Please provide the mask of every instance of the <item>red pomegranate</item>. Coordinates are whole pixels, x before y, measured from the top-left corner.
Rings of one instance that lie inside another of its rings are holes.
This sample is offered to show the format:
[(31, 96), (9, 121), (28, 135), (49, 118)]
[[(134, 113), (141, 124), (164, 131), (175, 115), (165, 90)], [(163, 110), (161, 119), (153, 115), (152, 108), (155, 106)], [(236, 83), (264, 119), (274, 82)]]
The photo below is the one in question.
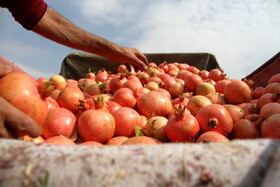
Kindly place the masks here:
[(89, 109), (82, 113), (78, 120), (78, 133), (83, 140), (84, 141), (95, 141), (103, 144), (107, 142), (108, 140), (112, 138), (115, 132), (115, 120), (113, 116), (108, 112), (101, 110)]
[(280, 139), (280, 114), (274, 114), (270, 116), (262, 123), (261, 128), (261, 134), (263, 138), (267, 138)]
[(175, 111), (175, 115), (168, 119), (165, 129), (165, 132), (169, 140), (173, 142), (194, 142), (199, 134), (200, 128), (200, 126), (197, 120), (193, 115), (184, 113), (184, 109), (176, 109)]
[(45, 124), (43, 126), (43, 131), (42, 136), (45, 138), (49, 138), (49, 137), (62, 135), (69, 138), (73, 135), (76, 130), (76, 116), (70, 111), (64, 108), (57, 108), (48, 112), (48, 113)]
[(249, 86), (244, 82), (240, 80), (236, 79), (233, 79), (226, 87), (224, 91), (224, 96), (228, 104), (238, 104), (242, 103), (249, 102), (251, 98), (251, 90)]
[(116, 127), (115, 128), (115, 136), (123, 136), (130, 137), (135, 136), (135, 127), (138, 126), (140, 127), (141, 126), (141, 122), (142, 120), (138, 112), (135, 110), (131, 108), (127, 107), (122, 107), (112, 112), (112, 114), (115, 120)]
[(232, 118), (230, 114), (224, 106), (217, 104), (213, 104), (211, 105), (207, 105), (201, 108), (198, 112), (196, 116), (197, 119), (200, 125), (201, 129), (202, 132), (213, 131), (219, 132), (220, 133), (225, 136), (228, 136), (230, 132), (231, 132), (233, 127), (233, 123)]

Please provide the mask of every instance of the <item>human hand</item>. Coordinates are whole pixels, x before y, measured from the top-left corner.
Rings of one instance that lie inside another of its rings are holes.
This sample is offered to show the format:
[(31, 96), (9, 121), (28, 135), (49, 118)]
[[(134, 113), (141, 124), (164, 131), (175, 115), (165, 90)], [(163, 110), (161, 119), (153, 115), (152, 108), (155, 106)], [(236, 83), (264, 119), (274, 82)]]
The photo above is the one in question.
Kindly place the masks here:
[[(0, 97), (0, 137), (7, 138), (17, 138), (16, 131), (19, 131), (29, 135), (32, 137), (36, 137), (40, 135), (42, 131), (42, 128), (33, 120), (28, 116), (19, 110), (4, 99), (4, 98)], [(1, 60), (0, 62), (0, 77), (1, 77), (11, 72), (13, 68), (11, 66), (3, 64)]]
[(113, 56), (108, 57), (111, 62), (116, 63), (130, 64), (137, 67), (141, 70), (147, 70), (148, 68), (148, 62), (145, 56), (140, 51), (135, 48), (119, 47), (118, 53), (111, 55)]

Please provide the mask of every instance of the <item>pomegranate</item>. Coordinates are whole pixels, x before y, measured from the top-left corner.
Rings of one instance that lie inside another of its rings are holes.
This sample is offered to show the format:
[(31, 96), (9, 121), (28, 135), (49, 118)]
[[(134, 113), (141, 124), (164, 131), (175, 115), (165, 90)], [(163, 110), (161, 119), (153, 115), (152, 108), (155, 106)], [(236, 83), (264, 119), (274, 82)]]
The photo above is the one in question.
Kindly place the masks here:
[(82, 113), (78, 120), (78, 133), (83, 140), (86, 141), (95, 141), (103, 144), (107, 142), (108, 140), (112, 138), (115, 132), (115, 120), (113, 116), (108, 112), (101, 110), (89, 109)]
[(120, 104), (114, 101), (107, 101), (106, 104), (107, 107), (110, 112), (112, 112), (122, 107)]
[(211, 93), (215, 93), (216, 92), (215, 87), (211, 84), (207, 82), (203, 82), (199, 84), (198, 84), (196, 88), (195, 92), (197, 95), (201, 95), (205, 96)]
[(280, 103), (280, 93), (267, 93), (265, 94), (264, 94), (258, 99), (256, 104), (259, 109), (261, 109), (265, 104), (269, 103), (278, 102)]
[(197, 138), (196, 143), (202, 143), (217, 142), (229, 142), (229, 139), (225, 136), (217, 132), (213, 131), (208, 131), (203, 133)]
[(127, 80), (127, 79), (122, 73), (121, 75), (117, 75), (112, 78), (109, 83), (109, 87), (111, 92), (113, 93), (122, 87), (122, 86)]
[(120, 145), (129, 138), (125, 136), (116, 136), (112, 138), (108, 140), (109, 141), (105, 144), (108, 145)]
[(51, 137), (45, 140), (44, 143), (54, 144), (61, 145), (75, 145), (74, 141), (66, 137), (62, 136), (55, 136)]
[(137, 106), (137, 110), (140, 114), (145, 116), (149, 118), (155, 115), (156, 116), (166, 116), (171, 112), (172, 108), (172, 104), (170, 99), (165, 95), (164, 94), (157, 91), (151, 91), (146, 93), (139, 98), (138, 97)]
[(262, 95), (264, 88), (265, 87), (255, 87), (257, 88), (253, 89), (252, 94), (252, 98), (255, 99), (259, 99)]
[(223, 95), (218, 92), (213, 92), (215, 93), (210, 93), (205, 96), (214, 104), (222, 104), (220, 105), (226, 104), (226, 102)]
[(269, 138), (276, 139), (280, 139), (280, 114), (274, 114), (270, 116), (264, 121), (263, 122), (261, 126), (261, 134), (263, 138)]
[(49, 137), (62, 135), (69, 138), (73, 135), (76, 130), (76, 117), (73, 113), (68, 110), (64, 108), (57, 108), (48, 112), (48, 113), (45, 124), (42, 126), (43, 130), (42, 136), (45, 138), (49, 138)]
[(134, 79), (131, 79), (127, 78), (129, 79), (125, 82), (124, 83), (122, 86), (124, 88), (128, 88), (132, 90), (134, 94), (135, 93), (140, 90), (143, 89), (143, 85), (142, 84), (138, 78)]
[(81, 143), (78, 145), (82, 145), (93, 146), (100, 147), (104, 145), (100, 143), (95, 141), (85, 141)]
[(56, 108), (59, 108), (59, 106), (56, 100), (51, 97), (48, 97), (44, 100), (47, 102), (48, 110), (48, 111), (52, 110)]
[(235, 139), (255, 139), (260, 137), (260, 133), (256, 125), (249, 120), (247, 119), (240, 119), (234, 123), (233, 128), (231, 133), (231, 137)]
[(48, 108), (47, 104), (41, 97), (38, 92), (37, 87), (37, 83), (35, 79), (27, 74), (22, 72), (11, 72), (0, 79), (0, 96), (9, 102), (14, 106), (26, 114), (30, 117), (41, 126), (43, 126), (45, 122), (47, 116)]
[(59, 106), (67, 109), (71, 111), (71, 112), (75, 112), (78, 108), (78, 104), (80, 103), (80, 100), (84, 100), (84, 95), (82, 91), (77, 87), (64, 87), (66, 88), (62, 89), (57, 98), (57, 103), (58, 101)]
[(66, 81), (64, 77), (60, 75), (54, 75), (48, 80), (54, 83), (56, 89), (60, 90), (65, 88), (66, 86)]
[(238, 104), (242, 103), (249, 102), (251, 98), (251, 90), (248, 85), (244, 82), (240, 80), (236, 79), (233, 79), (226, 87), (224, 91), (224, 95), (225, 99), (226, 100), (228, 104)]
[(161, 143), (161, 142), (154, 138), (149, 137), (145, 136), (133, 136), (135, 137), (131, 137), (127, 139), (127, 140), (122, 143), (122, 145), (155, 145)]
[(212, 103), (207, 97), (200, 95), (196, 95), (192, 97), (191, 97), (188, 102), (187, 107), (187, 108), (191, 113), (192, 115), (196, 116), (197, 112), (203, 107), (207, 105), (211, 105)]
[(165, 132), (169, 140), (173, 142), (194, 142), (198, 135), (200, 130), (200, 126), (197, 120), (193, 115), (184, 113), (184, 109), (176, 109), (175, 112), (174, 116), (168, 119), (165, 129)]
[(280, 83), (280, 73), (276, 73), (278, 74), (274, 74), (273, 77), (272, 75), (268, 81), (268, 85), (272, 83)]
[(189, 75), (184, 79), (186, 88), (190, 91), (195, 92), (198, 85), (203, 82), (203, 80), (199, 75), (195, 74), (190, 74), (192, 75)]
[(172, 97), (172, 98), (176, 98), (181, 94), (185, 92), (185, 88), (184, 84), (183, 84), (179, 82), (176, 82), (170, 86), (168, 90)]
[(205, 70), (201, 70), (199, 73), (199, 74), (203, 80), (205, 80), (209, 78), (209, 71)]
[(278, 103), (268, 103), (264, 105), (260, 110), (259, 116), (258, 125), (261, 123), (270, 116), (274, 114), (280, 114), (280, 104)]
[(270, 93), (280, 93), (280, 83), (276, 82), (269, 84), (263, 89), (262, 95), (263, 94)]
[(208, 79), (209, 78), (215, 81), (215, 82), (225, 79), (226, 75), (226, 74), (223, 73), (223, 70), (219, 69), (215, 69), (217, 68), (210, 70), (208, 75)]
[(230, 104), (227, 104), (223, 105), (227, 110), (230, 114), (232, 118), (233, 122), (234, 123), (235, 123), (239, 120), (244, 117), (244, 113), (243, 109), (235, 105)]
[(128, 88), (121, 88), (119, 89), (115, 92), (114, 93), (112, 98), (113, 100), (114, 101), (120, 104), (121, 106), (126, 107), (134, 108), (134, 107), (136, 104), (137, 100), (133, 92), (133, 91)]
[(160, 116), (154, 116), (150, 118), (147, 121), (146, 125), (142, 128), (141, 132), (146, 136), (155, 138), (162, 142), (167, 142), (168, 140), (167, 135), (166, 137), (165, 129), (168, 119), (164, 117)]
[(103, 82), (107, 80), (108, 76), (108, 72), (103, 68), (97, 72), (95, 79), (96, 81)]
[(220, 133), (225, 136), (228, 136), (230, 132), (231, 132), (233, 127), (233, 123), (232, 118), (230, 114), (224, 106), (217, 104), (213, 104), (211, 105), (207, 105), (201, 108), (198, 112), (196, 116), (197, 119), (200, 125), (201, 129), (202, 132), (213, 131), (219, 132)]
[(130, 137), (135, 136), (135, 127), (137, 126), (141, 126), (141, 122), (142, 120), (138, 112), (131, 108), (127, 107), (122, 107), (112, 112), (112, 114), (115, 120), (116, 125), (115, 132), (115, 136), (123, 136)]
[(214, 86), (216, 90), (216, 92), (218, 92), (222, 94), (224, 94), (224, 91), (226, 87), (231, 81), (228, 79), (222, 79), (224, 80), (220, 80), (217, 82), (216, 83)]

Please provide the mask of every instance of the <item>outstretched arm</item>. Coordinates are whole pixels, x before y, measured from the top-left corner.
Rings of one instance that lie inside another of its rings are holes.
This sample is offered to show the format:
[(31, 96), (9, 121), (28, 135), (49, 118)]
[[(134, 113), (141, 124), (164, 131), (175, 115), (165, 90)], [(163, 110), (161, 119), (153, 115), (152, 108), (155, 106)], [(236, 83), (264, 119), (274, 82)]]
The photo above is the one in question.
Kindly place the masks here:
[(142, 70), (147, 70), (148, 62), (146, 58), (141, 52), (134, 48), (121, 47), (98, 36), (92, 34), (80, 28), (65, 18), (54, 10), (48, 7), (45, 14), (41, 19), (36, 25), (32, 27), (32, 31), (33, 31), (51, 40), (69, 47), (99, 55), (109, 59), (111, 62), (118, 63), (129, 63), (139, 67)]

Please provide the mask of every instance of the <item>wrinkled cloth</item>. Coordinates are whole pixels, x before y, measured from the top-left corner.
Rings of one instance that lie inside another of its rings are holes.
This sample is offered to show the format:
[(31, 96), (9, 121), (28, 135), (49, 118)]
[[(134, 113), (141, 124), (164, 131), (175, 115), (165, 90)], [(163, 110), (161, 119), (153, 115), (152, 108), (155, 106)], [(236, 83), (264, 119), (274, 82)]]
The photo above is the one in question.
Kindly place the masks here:
[[(88, 53), (78, 53), (74, 52), (67, 55), (62, 62), (60, 74), (67, 79), (73, 79), (77, 80), (81, 78), (85, 78), (86, 74), (90, 71), (93, 72), (97, 72), (102, 68), (113, 73), (117, 73), (117, 68), (120, 64), (110, 62), (109, 60), (103, 57), (96, 55)], [(182, 63), (186, 63), (192, 66), (194, 66), (201, 70), (210, 70), (216, 68), (220, 68), (215, 56), (209, 53), (147, 53), (144, 54), (149, 62), (154, 62), (158, 65), (165, 61), (169, 63), (176, 62)]]
[(0, 7), (5, 8), (7, 8), (12, 14), (12, 15), (16, 21), (20, 23), (25, 29), (29, 30), (33, 29), (31, 28), (38, 23), (45, 13), (47, 9), (47, 4), (43, 1), (45, 0), (0, 0)]

